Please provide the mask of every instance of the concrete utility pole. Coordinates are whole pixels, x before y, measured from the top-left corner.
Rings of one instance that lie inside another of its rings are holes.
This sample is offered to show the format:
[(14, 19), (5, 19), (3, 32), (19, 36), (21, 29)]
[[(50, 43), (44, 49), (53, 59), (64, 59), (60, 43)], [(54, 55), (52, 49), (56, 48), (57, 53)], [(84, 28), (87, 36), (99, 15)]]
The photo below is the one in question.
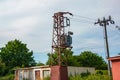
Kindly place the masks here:
[[(107, 57), (106, 55), (107, 60), (110, 56), (109, 55), (109, 47), (108, 42), (107, 29), (106, 27), (108, 27), (106, 26), (110, 24), (108, 23), (114, 24), (115, 23), (112, 19), (111, 21), (111, 17), (110, 15), (108, 19), (104, 19), (106, 18), (104, 16), (103, 20), (98, 19), (97, 23), (96, 21), (95, 24), (99, 24), (99, 25), (104, 27), (104, 36), (106, 48), (106, 53)], [(108, 60), (108, 73), (111, 77), (112, 73), (111, 70), (110, 61)]]

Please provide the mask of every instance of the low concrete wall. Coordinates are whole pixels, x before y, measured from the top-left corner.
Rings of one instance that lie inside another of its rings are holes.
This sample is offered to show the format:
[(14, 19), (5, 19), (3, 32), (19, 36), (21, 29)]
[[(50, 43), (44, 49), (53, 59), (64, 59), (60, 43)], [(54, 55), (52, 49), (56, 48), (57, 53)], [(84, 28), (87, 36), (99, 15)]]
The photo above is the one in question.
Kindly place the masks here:
[(88, 72), (87, 71), (91, 73), (91, 74), (95, 73), (95, 68), (89, 67), (77, 67), (69, 66), (68, 69), (68, 76), (73, 75), (74, 76), (76, 74), (80, 74), (84, 72)]

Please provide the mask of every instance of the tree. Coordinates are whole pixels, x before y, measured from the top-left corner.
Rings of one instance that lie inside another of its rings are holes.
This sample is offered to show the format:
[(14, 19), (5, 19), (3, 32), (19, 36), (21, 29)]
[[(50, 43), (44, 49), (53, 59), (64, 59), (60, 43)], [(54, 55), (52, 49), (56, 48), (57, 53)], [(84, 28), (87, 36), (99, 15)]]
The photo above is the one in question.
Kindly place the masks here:
[(0, 58), (0, 76), (6, 75), (5, 74), (6, 72), (5, 63), (2, 62), (1, 57)]
[(44, 63), (39, 62), (35, 64), (37, 65), (35, 66), (44, 66)]
[[(60, 50), (62, 51), (61, 56), (61, 61), (62, 63), (60, 64), (64, 65), (73, 66), (74, 65), (78, 65), (76, 61), (74, 60), (73, 53), (72, 51), (68, 49), (63, 49), (65, 50)], [(58, 64), (58, 60), (57, 56), (58, 58), (57, 50), (56, 48), (56, 51), (52, 54), (48, 53), (48, 60), (46, 64), (49, 65), (53, 64), (51, 65), (57, 65)]]
[(8, 69), (11, 69), (15, 67), (28, 67), (36, 64), (35, 63), (35, 62), (33, 58), (33, 51), (29, 51), (29, 48), (28, 50), (27, 45), (16, 39), (12, 41), (10, 41), (4, 46), (6, 47), (2, 47), (0, 54), (2, 61), (3, 62), (5, 63), (6, 67), (8, 67)]
[(93, 53), (90, 51), (85, 51), (83, 52), (76, 58), (80, 65), (84, 67), (95, 67), (97, 69), (107, 69), (107, 65), (103, 58), (99, 56), (95, 53)]

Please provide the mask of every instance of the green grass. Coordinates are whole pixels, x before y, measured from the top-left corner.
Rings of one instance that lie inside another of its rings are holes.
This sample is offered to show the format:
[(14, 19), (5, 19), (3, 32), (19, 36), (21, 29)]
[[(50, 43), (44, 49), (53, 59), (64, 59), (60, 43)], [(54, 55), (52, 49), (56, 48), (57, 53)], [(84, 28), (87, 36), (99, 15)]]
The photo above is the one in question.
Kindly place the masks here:
[(107, 75), (101, 75), (97, 74), (94, 74), (84, 77), (79, 76), (81, 75), (71, 76), (70, 75), (69, 80), (111, 80), (111, 78)]
[[(69, 80), (112, 80), (111, 77), (108, 76), (108, 74), (107, 70), (96, 70), (96, 74), (86, 74), (88, 73), (84, 74), (86, 73), (79, 75), (75, 74), (77, 75), (73, 76), (71, 75), (69, 78)], [(12, 73), (11, 75), (3, 76), (5, 77), (0, 77), (0, 80), (14, 80), (14, 76)], [(43, 79), (45, 80), (50, 80), (50, 77), (46, 77), (46, 78)]]
[(12, 74), (9, 75), (1, 77), (0, 76), (0, 80), (14, 80), (14, 75)]
[(113, 79), (109, 76), (108, 75), (108, 71), (106, 70), (96, 70), (96, 73), (94, 74), (89, 74), (85, 76), (82, 76), (82, 74), (80, 75), (71, 76), (70, 75), (69, 80), (111, 80)]
[(43, 79), (44, 80), (50, 80), (50, 77), (49, 76)]
[(108, 75), (108, 70), (96, 70), (96, 74), (100, 72), (104, 73), (102, 74), (104, 75)]

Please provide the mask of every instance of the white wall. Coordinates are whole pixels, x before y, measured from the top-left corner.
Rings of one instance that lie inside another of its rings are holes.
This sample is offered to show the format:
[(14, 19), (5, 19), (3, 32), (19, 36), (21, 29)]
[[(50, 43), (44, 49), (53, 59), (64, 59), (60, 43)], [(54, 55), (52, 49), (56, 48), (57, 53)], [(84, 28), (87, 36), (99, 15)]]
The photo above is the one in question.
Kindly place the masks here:
[(95, 74), (95, 68), (87, 67), (75, 67), (69, 66), (68, 69), (68, 76), (73, 75), (74, 76), (76, 74), (80, 74), (84, 72), (88, 72), (87, 71), (93, 74), (94, 72)]
[[(45, 75), (46, 76), (50, 76), (51, 71), (50, 67), (35, 67), (32, 69), (26, 70), (28, 71), (24, 73), (24, 68), (20, 70), (18, 70), (18, 75), (19, 77), (18, 78), (20, 78), (20, 72), (22, 76), (23, 79), (24, 75), (30, 78), (31, 80), (35, 80), (35, 72), (36, 70), (40, 70), (40, 78), (43, 79)], [(95, 68), (87, 67), (77, 67), (70, 66), (66, 67), (68, 68), (68, 76), (73, 75), (74, 76), (76, 74), (80, 74), (84, 72), (88, 72), (87, 71), (93, 74), (94, 72), (95, 74)], [(48, 72), (43, 72), (46, 71)], [(19, 80), (21, 79), (17, 79)], [(32, 78), (33, 79), (31, 79), (31, 78)]]

